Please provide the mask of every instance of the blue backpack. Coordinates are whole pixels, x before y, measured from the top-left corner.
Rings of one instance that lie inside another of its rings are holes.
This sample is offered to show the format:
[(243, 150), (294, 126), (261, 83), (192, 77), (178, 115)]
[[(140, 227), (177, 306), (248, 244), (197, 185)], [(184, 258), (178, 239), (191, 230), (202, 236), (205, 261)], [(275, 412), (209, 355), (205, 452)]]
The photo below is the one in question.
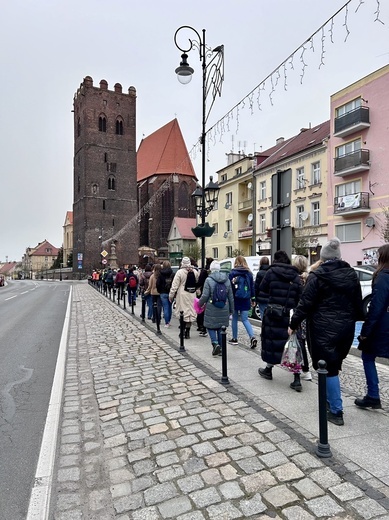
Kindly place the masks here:
[(243, 299), (250, 299), (251, 297), (250, 282), (249, 278), (247, 274), (242, 274), (235, 277), (234, 280), (235, 293), (235, 297)]
[(225, 283), (216, 281), (215, 284), (213, 291), (212, 298), (212, 302), (214, 306), (218, 308), (222, 308), (226, 305), (227, 295), (227, 288)]

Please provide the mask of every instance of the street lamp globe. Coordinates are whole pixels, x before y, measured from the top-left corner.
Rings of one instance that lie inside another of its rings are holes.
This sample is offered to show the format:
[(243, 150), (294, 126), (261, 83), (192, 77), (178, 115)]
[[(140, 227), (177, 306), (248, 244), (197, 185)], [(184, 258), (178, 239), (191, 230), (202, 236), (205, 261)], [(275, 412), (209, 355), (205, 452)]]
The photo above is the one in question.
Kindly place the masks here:
[(187, 84), (191, 81), (194, 70), (192, 67), (190, 67), (187, 61), (188, 56), (185, 52), (181, 55), (181, 59), (180, 66), (175, 69), (175, 73), (177, 74), (178, 81), (182, 84)]

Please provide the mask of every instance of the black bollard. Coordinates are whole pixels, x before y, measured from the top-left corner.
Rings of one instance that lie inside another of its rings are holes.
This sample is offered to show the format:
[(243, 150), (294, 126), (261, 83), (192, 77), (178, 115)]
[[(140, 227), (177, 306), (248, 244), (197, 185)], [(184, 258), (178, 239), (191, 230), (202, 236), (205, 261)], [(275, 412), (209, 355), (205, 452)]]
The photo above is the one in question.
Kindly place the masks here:
[(131, 314), (134, 315), (134, 306), (135, 302), (134, 299), (134, 295), (132, 291), (130, 291), (131, 297)]
[(146, 299), (144, 293), (142, 293), (141, 300), (141, 316), (142, 322), (145, 322), (146, 306)]
[(332, 455), (328, 441), (327, 405), (326, 377), (327, 378), (326, 362), (321, 359), (318, 363), (318, 397), (319, 419), (319, 439), (317, 443), (316, 454), (318, 457), (325, 458), (331, 457)]
[(126, 309), (126, 303), (127, 293), (125, 289), (123, 292), (123, 305), (125, 311)]
[(157, 334), (162, 334), (161, 330), (160, 329), (160, 322), (161, 316), (158, 307), (158, 297), (154, 297), (153, 295), (153, 315), (157, 328)]
[(222, 326), (222, 334), (221, 332), (222, 339), (222, 343), (221, 347), (222, 351), (222, 372), (221, 383), (224, 384), (228, 384), (230, 383), (228, 378), (227, 371), (227, 342), (226, 337), (227, 335), (225, 326)]
[(118, 287), (117, 292), (117, 304), (120, 305), (121, 293), (121, 289), (122, 288)]
[(185, 351), (184, 340), (184, 332), (185, 328), (184, 319), (184, 312), (182, 311), (180, 311), (179, 326), (179, 330), (180, 330), (179, 334), (180, 342), (180, 352), (184, 352)]

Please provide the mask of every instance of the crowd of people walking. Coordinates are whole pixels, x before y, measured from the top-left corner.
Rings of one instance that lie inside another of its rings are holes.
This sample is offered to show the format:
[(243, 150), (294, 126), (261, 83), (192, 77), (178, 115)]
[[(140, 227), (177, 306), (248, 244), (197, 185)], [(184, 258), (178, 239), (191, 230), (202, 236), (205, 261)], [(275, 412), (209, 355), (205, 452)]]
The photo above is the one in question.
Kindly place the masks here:
[(200, 270), (195, 261), (184, 256), (175, 275), (169, 261), (146, 266), (142, 271), (135, 268), (92, 272), (92, 283), (104, 285), (104, 291), (118, 290), (118, 298), (124, 298), (126, 287), (129, 305), (136, 305), (137, 295), (144, 297), (147, 308), (147, 319), (159, 324), (163, 316), (166, 328), (170, 327), (173, 313), (178, 318), (183, 315), (185, 340), (191, 338), (192, 325), (196, 322), (199, 335), (210, 339), (212, 356), (221, 356), (222, 328), (231, 326), (230, 345), (239, 345), (237, 322), (241, 322), (248, 336), (251, 348), (256, 349), (258, 341), (249, 318), (253, 308), (258, 304), (261, 320), (261, 358), (266, 364), (258, 369), (259, 376), (268, 380), (273, 380), (273, 367), (277, 365), (286, 366), (283, 362), (286, 346), (293, 334), (296, 340), (294, 344), (302, 361), (287, 366), (294, 376), (289, 387), (298, 392), (302, 392), (302, 381), (311, 381), (310, 361), (316, 371), (320, 359), (326, 362), (327, 419), (338, 426), (344, 425), (343, 406), (339, 373), (354, 340), (356, 321), (364, 322), (358, 339), (366, 378), (367, 393), (354, 401), (358, 408), (381, 409), (376, 357), (389, 358), (389, 243), (378, 249), (378, 265), (373, 278), (372, 298), (367, 316), (363, 313), (361, 289), (356, 272), (341, 256), (341, 244), (338, 238), (333, 238), (321, 248), (319, 261), (309, 267), (307, 257), (300, 255), (290, 258), (285, 251), (276, 251), (271, 263), (268, 257), (262, 257), (255, 281), (244, 256), (237, 256), (231, 272), (222, 271), (219, 261), (207, 257), (205, 266)]

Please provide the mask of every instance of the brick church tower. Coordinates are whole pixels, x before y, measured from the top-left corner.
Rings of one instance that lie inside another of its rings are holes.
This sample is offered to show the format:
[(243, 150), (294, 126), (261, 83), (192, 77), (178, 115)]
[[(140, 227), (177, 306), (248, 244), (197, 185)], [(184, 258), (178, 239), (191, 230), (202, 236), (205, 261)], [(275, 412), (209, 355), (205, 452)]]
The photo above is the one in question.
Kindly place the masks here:
[(90, 273), (93, 268), (100, 268), (103, 257), (99, 254), (104, 250), (108, 251), (107, 264), (118, 265), (137, 263), (138, 259), (139, 233), (138, 226), (129, 229), (127, 224), (137, 213), (136, 119), (136, 91), (134, 87), (130, 87), (127, 94), (122, 92), (122, 87), (118, 82), (114, 86), (114, 90), (108, 90), (108, 83), (101, 79), (99, 87), (94, 87), (92, 77), (86, 76), (74, 97), (74, 194), (73, 207), (74, 227), (73, 260), (74, 272)]

